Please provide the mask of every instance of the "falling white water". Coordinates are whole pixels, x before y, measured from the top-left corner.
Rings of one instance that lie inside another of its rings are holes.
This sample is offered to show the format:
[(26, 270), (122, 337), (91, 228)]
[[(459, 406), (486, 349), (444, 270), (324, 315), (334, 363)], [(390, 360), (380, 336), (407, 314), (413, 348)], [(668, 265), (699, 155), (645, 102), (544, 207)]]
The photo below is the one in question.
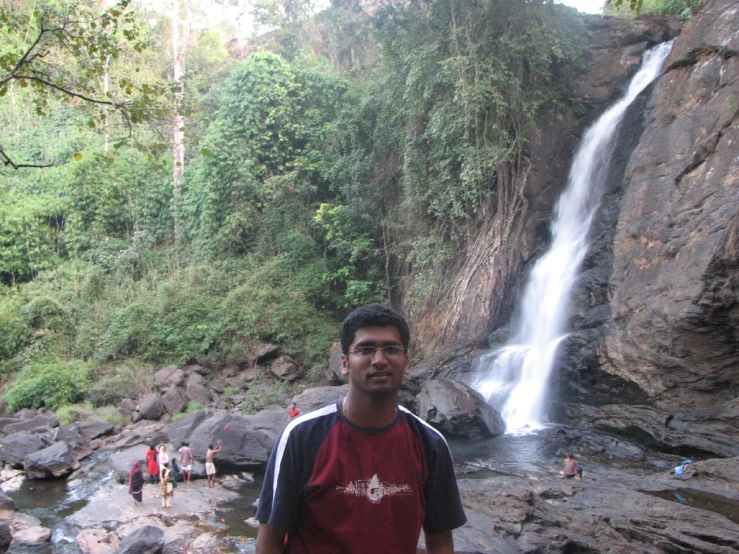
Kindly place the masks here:
[(620, 123), (628, 107), (643, 90), (659, 75), (672, 46), (670, 42), (659, 45), (644, 54), (642, 67), (631, 81), (626, 95), (607, 111), (588, 129), (576, 154), (569, 174), (567, 186), (557, 204), (552, 225), (552, 244), (549, 250), (533, 267), (523, 299), (520, 328), (509, 344), (481, 359), (477, 377), (473, 385), (501, 414), (506, 421), (508, 432), (520, 432), (540, 428), (543, 424), (543, 412), (547, 384), (554, 363), (558, 345), (567, 336), (564, 328), (568, 313), (568, 300), (580, 266), (587, 252), (587, 234), (601, 198), (609, 162), (614, 149), (614, 140)]

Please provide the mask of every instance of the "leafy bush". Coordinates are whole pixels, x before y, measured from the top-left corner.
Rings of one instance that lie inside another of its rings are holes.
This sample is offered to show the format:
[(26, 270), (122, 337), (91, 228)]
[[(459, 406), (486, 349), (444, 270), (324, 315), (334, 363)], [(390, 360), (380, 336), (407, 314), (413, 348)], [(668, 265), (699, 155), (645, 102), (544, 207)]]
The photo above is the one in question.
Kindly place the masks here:
[(87, 392), (87, 397), (94, 407), (99, 407), (108, 405), (117, 406), (123, 398), (136, 398), (140, 394), (148, 391), (154, 369), (150, 366), (139, 363), (135, 360), (128, 360), (118, 364), (114, 364), (105, 368), (97, 377)]
[(92, 372), (90, 367), (87, 363), (80, 361), (60, 361), (50, 363), (27, 365), (14, 379), (3, 398), (8, 404), (11, 412), (24, 408), (36, 409), (44, 407), (54, 410), (65, 404), (72, 404), (81, 400), (91, 381)]

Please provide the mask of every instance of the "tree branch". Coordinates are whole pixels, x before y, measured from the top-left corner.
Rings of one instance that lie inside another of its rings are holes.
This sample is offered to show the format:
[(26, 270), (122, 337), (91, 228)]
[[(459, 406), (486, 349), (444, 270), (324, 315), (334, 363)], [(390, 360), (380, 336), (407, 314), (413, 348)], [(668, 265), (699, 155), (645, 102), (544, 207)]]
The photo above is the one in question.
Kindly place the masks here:
[(110, 106), (122, 111), (124, 105), (111, 101), (92, 98), (68, 89), (40, 77), (32, 75), (23, 75), (17, 75), (15, 79), (26, 79), (38, 82), (53, 89), (63, 93), (63, 94), (83, 100), (90, 103)]
[(53, 167), (55, 164), (23, 164), (15, 163), (8, 155), (0, 145), (0, 161), (6, 166), (10, 166), (16, 170), (20, 168), (40, 168)]

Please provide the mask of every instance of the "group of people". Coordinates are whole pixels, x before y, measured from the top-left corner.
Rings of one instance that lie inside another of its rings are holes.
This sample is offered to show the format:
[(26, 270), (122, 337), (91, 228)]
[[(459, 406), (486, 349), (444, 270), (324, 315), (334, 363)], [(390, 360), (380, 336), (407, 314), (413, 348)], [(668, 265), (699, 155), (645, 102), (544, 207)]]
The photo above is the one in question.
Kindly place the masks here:
[[(152, 444), (147, 451), (145, 458), (149, 484), (160, 484), (162, 507), (171, 508), (175, 489), (179, 480), (183, 480), (186, 484), (190, 484), (192, 475), (192, 466), (194, 458), (188, 442), (184, 441), (178, 451), (180, 457), (181, 465), (177, 463), (177, 457), (170, 458), (165, 444), (157, 446)], [(145, 480), (141, 466), (138, 460), (133, 463), (129, 478), (129, 493), (132, 497), (135, 505), (143, 505), (143, 491)], [(215, 472), (214, 455), (221, 451), (222, 444), (220, 440), (215, 444), (210, 444), (206, 454), (206, 471), (208, 478), (208, 487), (215, 487)]]
[[(424, 531), (426, 554), (454, 554), (452, 531), (466, 522), (448, 445), (440, 432), (397, 403), (404, 376), (408, 374), (410, 332), (406, 320), (392, 308), (378, 304), (371, 304), (353, 311), (342, 323), (340, 330), (342, 373), (349, 378), (346, 397), (305, 414), (292, 402), (287, 423), (278, 437), (269, 458), (255, 518), (259, 525), (256, 554), (312, 553), (373, 554), (380, 551), (398, 554), (415, 554), (419, 536)], [(163, 444), (157, 453), (153, 446), (147, 454), (147, 469), (151, 479), (157, 476), (162, 484), (163, 507), (170, 506), (171, 490), (169, 484), (175, 459), (170, 462)], [(222, 447), (220, 440), (208, 448), (205, 461), (209, 487), (215, 487), (214, 457)], [(561, 477), (582, 479), (582, 469), (572, 454), (567, 454)], [(137, 462), (132, 469), (130, 490), (139, 504), (144, 480)], [(190, 479), (192, 454), (186, 444), (179, 450), (187, 483)]]

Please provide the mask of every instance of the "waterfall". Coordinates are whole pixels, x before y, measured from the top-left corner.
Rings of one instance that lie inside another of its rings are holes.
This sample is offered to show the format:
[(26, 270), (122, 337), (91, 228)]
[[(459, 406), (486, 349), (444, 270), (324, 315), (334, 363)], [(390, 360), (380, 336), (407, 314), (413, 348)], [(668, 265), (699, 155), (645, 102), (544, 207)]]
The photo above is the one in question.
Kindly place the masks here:
[(586, 132), (572, 163), (566, 188), (557, 203), (551, 227), (552, 243), (545, 255), (536, 262), (528, 281), (520, 310), (521, 318), (517, 333), (505, 346), (481, 358), (477, 375), (472, 384), (504, 417), (509, 433), (540, 428), (543, 422), (546, 387), (554, 364), (558, 346), (566, 336), (565, 325), (568, 314), (568, 300), (580, 266), (587, 252), (587, 234), (601, 199), (608, 167), (615, 145), (614, 137), (629, 105), (660, 73), (672, 46), (671, 41), (655, 47), (644, 54), (641, 68), (632, 79), (625, 96), (604, 113)]

